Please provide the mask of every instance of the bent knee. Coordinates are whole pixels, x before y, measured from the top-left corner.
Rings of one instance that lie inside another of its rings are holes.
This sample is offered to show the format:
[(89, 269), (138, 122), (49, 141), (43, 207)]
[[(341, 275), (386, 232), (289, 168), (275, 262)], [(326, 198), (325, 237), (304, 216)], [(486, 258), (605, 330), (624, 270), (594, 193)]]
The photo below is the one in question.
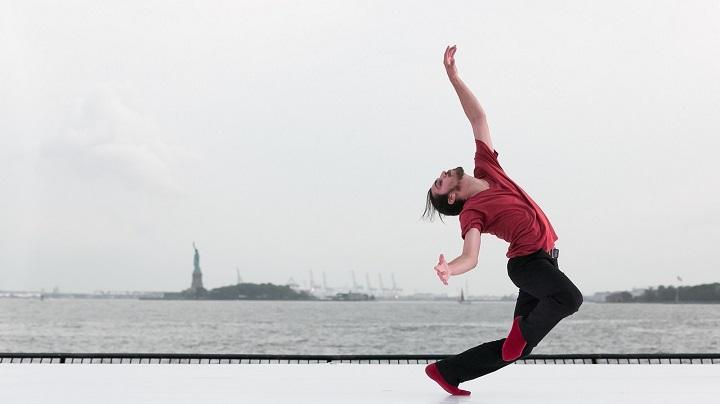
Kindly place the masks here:
[(576, 289), (575, 300), (574, 310), (573, 313), (578, 311), (584, 300), (583, 297), (582, 293), (580, 291)]
[(554, 296), (554, 300), (558, 303), (558, 307), (564, 316), (568, 316), (578, 311), (583, 302), (583, 297), (581, 292), (576, 288), (571, 289), (563, 291), (558, 293)]

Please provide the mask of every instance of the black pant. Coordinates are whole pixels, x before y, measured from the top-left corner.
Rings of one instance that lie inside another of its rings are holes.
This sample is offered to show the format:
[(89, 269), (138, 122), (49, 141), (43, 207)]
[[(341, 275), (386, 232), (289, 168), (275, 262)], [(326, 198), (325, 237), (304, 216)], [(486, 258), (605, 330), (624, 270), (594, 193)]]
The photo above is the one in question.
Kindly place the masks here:
[[(520, 329), (527, 344), (520, 358), (527, 356), (532, 350), (550, 331), (560, 320), (578, 311), (583, 299), (581, 292), (559, 269), (557, 259), (541, 249), (534, 253), (523, 256), (510, 258), (507, 265), (509, 278), (519, 288), (519, 292), (514, 312), (514, 317), (520, 316)], [(447, 382), (454, 385), (477, 378), (497, 370), (511, 363), (502, 360), (501, 351), (505, 338), (485, 343), (461, 353), (437, 362), (438, 369)]]

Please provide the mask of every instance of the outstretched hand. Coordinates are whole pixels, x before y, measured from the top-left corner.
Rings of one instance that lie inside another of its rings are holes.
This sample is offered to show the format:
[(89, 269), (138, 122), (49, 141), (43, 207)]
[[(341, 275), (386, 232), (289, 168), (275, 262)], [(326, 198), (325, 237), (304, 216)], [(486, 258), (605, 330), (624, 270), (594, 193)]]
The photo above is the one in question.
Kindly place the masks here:
[(440, 254), (438, 264), (434, 268), (438, 276), (442, 282), (446, 285), (448, 285), (448, 280), (450, 275), (450, 271), (447, 262), (446, 262), (443, 254)]
[(447, 46), (444, 56), (444, 65), (449, 76), (457, 75), (457, 71), (455, 63), (455, 59), (454, 56), (457, 49), (457, 45)]

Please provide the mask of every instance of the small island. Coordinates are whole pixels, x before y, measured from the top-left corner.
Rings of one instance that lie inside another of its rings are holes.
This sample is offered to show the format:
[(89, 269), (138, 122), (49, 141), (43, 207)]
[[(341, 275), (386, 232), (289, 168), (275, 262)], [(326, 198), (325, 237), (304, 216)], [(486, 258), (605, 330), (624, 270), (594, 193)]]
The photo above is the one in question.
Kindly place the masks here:
[(268, 283), (257, 284), (253, 283), (238, 283), (234, 285), (225, 286), (209, 290), (205, 289), (202, 282), (202, 272), (200, 266), (200, 254), (193, 241), (194, 254), (191, 287), (180, 292), (166, 292), (162, 293), (162, 297), (140, 297), (144, 300), (316, 300), (315, 297), (304, 291), (299, 291), (295, 290), (289, 286), (281, 286)]
[(635, 295), (627, 291), (609, 293), (605, 298), (605, 302), (610, 303), (720, 303), (720, 283), (713, 283), (690, 286), (660, 286), (656, 288), (650, 288), (643, 290), (641, 294)]
[(302, 291), (296, 291), (287, 286), (281, 286), (268, 283), (259, 284), (249, 283), (243, 283), (235, 285), (231, 285), (208, 290), (203, 289), (194, 291), (188, 290), (176, 293), (165, 293), (162, 299), (165, 300), (314, 300), (315, 298), (307, 293)]

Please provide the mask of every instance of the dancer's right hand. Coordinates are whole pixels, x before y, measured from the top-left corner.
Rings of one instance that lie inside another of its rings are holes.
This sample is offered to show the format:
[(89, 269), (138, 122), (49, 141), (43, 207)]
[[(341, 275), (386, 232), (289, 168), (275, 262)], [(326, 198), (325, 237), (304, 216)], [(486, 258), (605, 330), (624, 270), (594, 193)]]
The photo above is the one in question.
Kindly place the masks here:
[(446, 262), (443, 254), (440, 254), (438, 264), (434, 268), (438, 276), (442, 282), (446, 285), (448, 285), (448, 280), (450, 275), (450, 271), (447, 262)]

